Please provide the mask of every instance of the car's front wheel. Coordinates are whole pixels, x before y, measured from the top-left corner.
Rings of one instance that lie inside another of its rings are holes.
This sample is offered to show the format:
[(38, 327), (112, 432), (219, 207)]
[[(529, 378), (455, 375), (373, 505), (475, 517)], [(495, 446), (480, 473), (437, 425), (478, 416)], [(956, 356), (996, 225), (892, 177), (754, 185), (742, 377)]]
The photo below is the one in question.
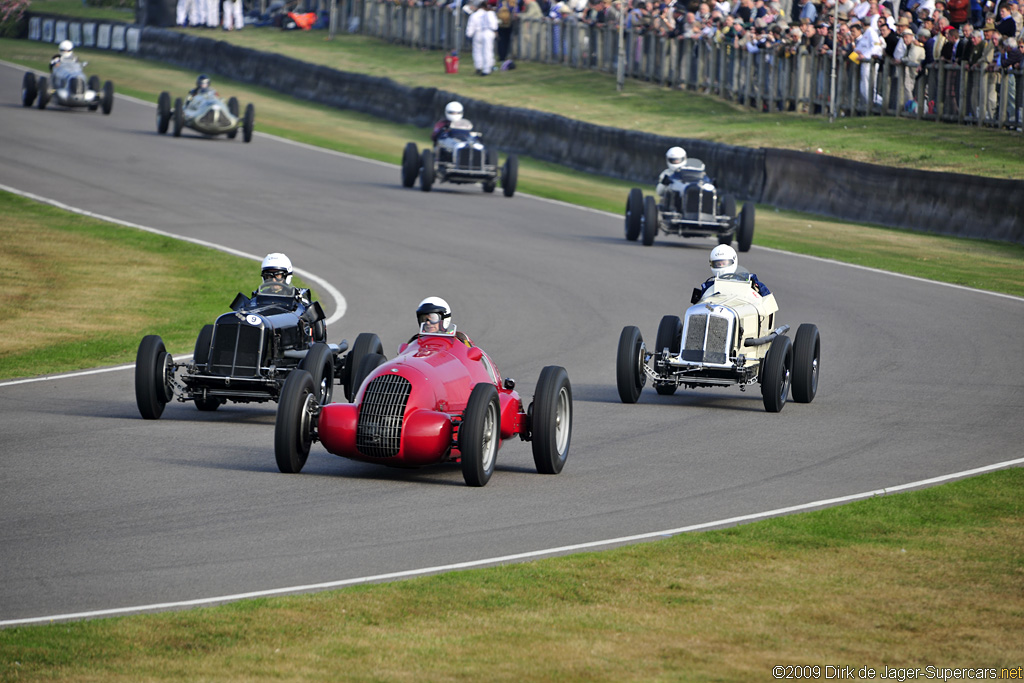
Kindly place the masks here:
[(158, 133), (162, 135), (166, 133), (169, 127), (171, 116), (171, 97), (169, 93), (165, 91), (159, 94), (157, 106), (157, 127)]
[(500, 407), (497, 390), (494, 385), (485, 382), (475, 385), (471, 393), (459, 430), (459, 449), (461, 453), (461, 465), (465, 483), (470, 486), (480, 487), (486, 485), (494, 470), (496, 456), (500, 443)]
[(422, 153), (420, 173), (420, 187), (423, 192), (429, 192), (434, 182), (435, 169), (434, 168), (434, 155), (432, 150), (428, 149), (424, 149)]
[(820, 336), (816, 325), (805, 323), (800, 325), (795, 336), (792, 384), (793, 400), (798, 403), (809, 403), (815, 398), (820, 368)]
[(403, 187), (408, 188), (413, 187), (420, 170), (420, 160), (418, 146), (413, 142), (408, 142), (403, 151), (401, 177)]
[(508, 156), (502, 169), (501, 178), (501, 184), (504, 196), (509, 197), (514, 196), (517, 187), (518, 169), (518, 157), (513, 154)]
[(103, 85), (101, 105), (103, 114), (108, 115), (111, 113), (114, 99), (114, 86), (112, 81), (108, 80)]
[(779, 335), (772, 342), (764, 362), (764, 367), (761, 380), (761, 389), (764, 406), (767, 412), (776, 413), (780, 412), (785, 405), (789, 394), (793, 361), (793, 348), (791, 340), (787, 336)]
[(180, 137), (184, 126), (184, 120), (183, 103), (181, 98), (176, 98), (174, 102), (173, 113), (173, 137)]
[(658, 224), (659, 216), (657, 202), (654, 197), (649, 196), (645, 198), (644, 207), (644, 217), (642, 229), (642, 245), (649, 246), (653, 245), (656, 236), (658, 231)]
[(50, 99), (49, 84), (47, 77), (42, 76), (37, 79), (37, 92), (38, 96), (37, 107), (41, 110), (45, 109)]
[(306, 371), (296, 369), (288, 375), (281, 393), (276, 419), (274, 441), (276, 462), (281, 472), (296, 474), (301, 471), (307, 459), (314, 438), (320, 407), (316, 400), (316, 390), (312, 376)]
[(156, 335), (146, 335), (138, 348), (135, 370), (135, 390), (138, 409), (144, 419), (157, 419), (161, 416), (165, 406), (174, 396), (170, 383), (173, 360), (166, 350), (162, 339)]
[(35, 74), (32, 72), (26, 72), (23, 78), (22, 97), (22, 103), (24, 107), (31, 107), (37, 96), (37, 82)]
[(251, 142), (253, 136), (254, 126), (255, 109), (253, 103), (248, 103), (243, 116), (243, 123), (242, 127), (243, 133), (243, 141), (247, 143)]
[(342, 374), (342, 382), (347, 400), (351, 402), (354, 398), (359, 386), (354, 380), (363, 358), (371, 353), (383, 356), (383, 345), (377, 334), (364, 332), (357, 336), (351, 350), (345, 358)]
[(618, 345), (616, 365), (616, 380), (618, 392), (623, 403), (636, 403), (646, 381), (646, 375), (643, 368), (645, 350), (642, 336), (639, 329), (634, 326), (625, 326), (621, 332)]
[(644, 211), (644, 201), (642, 192), (640, 188), (632, 188), (629, 193), (627, 200), (625, 215), (625, 236), (628, 241), (636, 241), (640, 235), (643, 223)]
[[(654, 350), (657, 358), (661, 359), (665, 348), (673, 356), (678, 355), (681, 347), (682, 325), (680, 317), (672, 315), (665, 315), (660, 322), (656, 338), (656, 346)], [(677, 385), (673, 383), (666, 383), (654, 382), (655, 391), (660, 395), (674, 395)], [(669, 372), (669, 368), (663, 359), (656, 363), (656, 368), (660, 374)]]
[(542, 474), (557, 474), (561, 472), (566, 461), (570, 445), (572, 425), (572, 395), (571, 386), (566, 370), (559, 366), (547, 366), (542, 371), (536, 387), (533, 405), (531, 430), (533, 455), (537, 471)]

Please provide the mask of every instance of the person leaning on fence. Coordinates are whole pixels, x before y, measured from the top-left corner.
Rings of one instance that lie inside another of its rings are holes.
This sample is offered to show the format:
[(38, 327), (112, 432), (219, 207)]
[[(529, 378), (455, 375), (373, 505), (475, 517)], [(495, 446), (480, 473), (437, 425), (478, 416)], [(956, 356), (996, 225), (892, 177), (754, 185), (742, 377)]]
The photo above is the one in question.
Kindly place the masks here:
[(1008, 127), (1014, 127), (1020, 132), (1022, 120), (1017, 104), (1017, 83), (1024, 59), (1017, 40), (1014, 36), (1003, 39), (1003, 53), (1001, 63), (1005, 73), (1003, 83), (1006, 89), (1005, 99), (1006, 103), (1006, 119)]

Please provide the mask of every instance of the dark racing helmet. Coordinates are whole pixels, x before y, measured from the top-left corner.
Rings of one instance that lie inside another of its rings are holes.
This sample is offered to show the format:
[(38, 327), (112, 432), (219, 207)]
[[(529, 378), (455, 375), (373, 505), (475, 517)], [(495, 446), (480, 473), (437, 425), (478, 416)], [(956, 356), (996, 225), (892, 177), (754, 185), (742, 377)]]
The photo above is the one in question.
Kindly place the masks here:
[(196, 87), (201, 90), (206, 89), (210, 87), (210, 77), (204, 74), (198, 76), (196, 83)]

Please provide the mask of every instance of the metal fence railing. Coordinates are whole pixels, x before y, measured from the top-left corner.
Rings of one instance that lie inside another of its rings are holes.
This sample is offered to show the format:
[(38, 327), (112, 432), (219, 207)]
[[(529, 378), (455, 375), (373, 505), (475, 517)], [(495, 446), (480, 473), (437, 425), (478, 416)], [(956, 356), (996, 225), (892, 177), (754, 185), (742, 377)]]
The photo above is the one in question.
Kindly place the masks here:
[[(751, 52), (699, 39), (667, 38), (653, 33), (625, 30), (626, 77), (710, 94), (763, 111), (793, 111), (816, 115), (831, 114), (832, 54), (811, 54), (804, 48)], [(975, 125), (1021, 127), (1024, 104), (1024, 74), (1019, 70), (972, 70), (965, 64), (934, 63), (918, 70), (885, 58), (858, 64), (844, 58), (836, 65), (836, 112), (842, 116), (877, 115)], [(520, 20), (514, 24), (510, 56), (514, 59), (615, 73), (618, 67), (619, 39), (617, 26), (592, 26), (571, 17), (567, 19)], [(464, 52), (472, 48), (464, 34), (465, 16), (457, 25), (454, 14), (444, 6), (411, 6), (386, 0), (342, 0), (340, 18), (349, 30), (411, 47)]]

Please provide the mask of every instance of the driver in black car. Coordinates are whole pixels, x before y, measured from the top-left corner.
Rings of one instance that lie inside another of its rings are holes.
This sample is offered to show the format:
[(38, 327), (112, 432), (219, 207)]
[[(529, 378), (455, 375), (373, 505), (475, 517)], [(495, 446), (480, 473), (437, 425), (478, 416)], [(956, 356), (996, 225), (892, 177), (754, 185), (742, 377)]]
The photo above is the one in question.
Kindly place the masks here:
[(445, 117), (439, 120), (434, 126), (431, 137), (432, 142), (436, 143), (448, 130), (453, 122), (463, 119), (464, 110), (462, 105), (456, 101), (452, 101), (447, 104), (445, 110)]
[(695, 288), (691, 303), (696, 303), (713, 283), (715, 279), (724, 275), (733, 274), (747, 279), (754, 290), (761, 296), (767, 296), (771, 293), (767, 286), (760, 282), (756, 275), (738, 266), (738, 257), (736, 251), (729, 245), (718, 245), (710, 252), (709, 263), (714, 275), (704, 282), (699, 289)]

